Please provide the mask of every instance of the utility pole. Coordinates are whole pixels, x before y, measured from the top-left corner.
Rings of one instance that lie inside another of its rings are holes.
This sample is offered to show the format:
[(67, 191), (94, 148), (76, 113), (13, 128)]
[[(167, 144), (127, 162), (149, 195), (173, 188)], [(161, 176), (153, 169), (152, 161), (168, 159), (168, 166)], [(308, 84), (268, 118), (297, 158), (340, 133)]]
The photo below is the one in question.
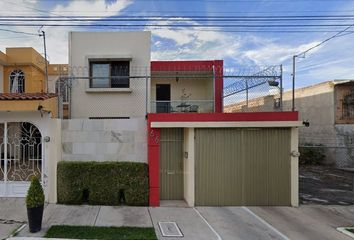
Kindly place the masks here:
[(44, 49), (45, 65), (45, 76), (46, 86), (46, 90), (47, 94), (49, 92), (49, 88), (48, 73), (48, 64), (47, 57), (46, 44), (46, 40), (45, 33), (46, 32), (42, 31), (42, 35), (44, 44)]
[(295, 111), (295, 82), (296, 66), (296, 59), (297, 55), (294, 55), (293, 58), (293, 66), (292, 81), (292, 111)]
[(342, 34), (344, 33), (354, 26), (354, 24), (352, 24), (328, 38), (322, 41), (316, 45), (304, 51), (299, 54), (295, 55), (293, 55), (293, 64), (292, 83), (292, 106), (292, 111), (295, 111), (295, 85), (296, 59), (298, 57), (305, 58), (306, 53), (320, 46), (333, 39), (337, 37), (345, 36), (347, 34)]
[(280, 68), (280, 110), (283, 111), (283, 66), (281, 63)]

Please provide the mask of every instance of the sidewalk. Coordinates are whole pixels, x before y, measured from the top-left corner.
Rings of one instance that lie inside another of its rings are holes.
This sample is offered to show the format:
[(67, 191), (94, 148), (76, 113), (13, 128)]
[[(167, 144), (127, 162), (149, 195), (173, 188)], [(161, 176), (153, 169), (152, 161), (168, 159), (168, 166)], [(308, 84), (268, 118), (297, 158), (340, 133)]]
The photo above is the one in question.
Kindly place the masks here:
[(22, 222), (27, 222), (27, 215), (24, 199), (18, 198), (1, 198), (0, 205), (0, 220), (13, 220), (16, 222), (8, 224), (2, 223), (0, 221), (0, 239), (4, 239), (23, 224)]
[(42, 231), (33, 234), (29, 232), (28, 227), (24, 228), (17, 236), (36, 237), (44, 236), (45, 234), (52, 225), (65, 225), (88, 226), (114, 226), (118, 227), (122, 226), (141, 227), (153, 227), (151, 221), (147, 207), (130, 207), (98, 206), (90, 206), (86, 205), (78, 206), (49, 204), (45, 208), (44, 213)]
[[(51, 204), (46, 204), (45, 206), (42, 224), (42, 230), (34, 234), (30, 233), (27, 226), (17, 234), (18, 237), (39, 237), (44, 236), (48, 229), (53, 225), (75, 225), (98, 226), (120, 226), (143, 227), (153, 227), (147, 207), (125, 207), (103, 206), (96, 206), (82, 205), (78, 206)], [(0, 224), (0, 239), (6, 238), (23, 224), (22, 222), (27, 222), (27, 211), (25, 205), (24, 199), (18, 198), (2, 198), (0, 204), (0, 219), (9, 220), (14, 220), (15, 222), (11, 224)]]

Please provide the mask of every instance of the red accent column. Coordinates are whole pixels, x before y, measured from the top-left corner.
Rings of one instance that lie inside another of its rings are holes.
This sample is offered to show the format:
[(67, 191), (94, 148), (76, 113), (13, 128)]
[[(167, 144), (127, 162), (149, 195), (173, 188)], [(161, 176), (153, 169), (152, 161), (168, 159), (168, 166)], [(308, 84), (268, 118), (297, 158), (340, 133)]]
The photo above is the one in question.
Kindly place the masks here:
[(148, 153), (149, 175), (149, 205), (152, 206), (159, 206), (160, 202), (159, 179), (159, 161), (160, 156), (159, 152), (160, 136), (160, 129), (152, 128), (150, 127), (152, 122), (148, 121)]
[(215, 112), (217, 113), (221, 113), (223, 110), (223, 60), (215, 60), (214, 63), (215, 79), (215, 83), (214, 90), (215, 90), (214, 94), (215, 100), (214, 98), (215, 108)]

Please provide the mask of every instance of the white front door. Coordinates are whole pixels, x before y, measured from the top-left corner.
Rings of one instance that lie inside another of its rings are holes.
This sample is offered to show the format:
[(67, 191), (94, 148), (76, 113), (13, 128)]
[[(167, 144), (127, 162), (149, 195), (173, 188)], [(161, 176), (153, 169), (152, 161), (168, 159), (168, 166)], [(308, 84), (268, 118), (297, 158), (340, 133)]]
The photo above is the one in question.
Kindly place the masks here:
[(24, 197), (26, 194), (30, 184), (30, 181), (33, 176), (37, 176), (41, 179), (43, 179), (43, 156), (42, 137), (38, 128), (30, 122), (1, 122), (0, 125), (0, 197)]

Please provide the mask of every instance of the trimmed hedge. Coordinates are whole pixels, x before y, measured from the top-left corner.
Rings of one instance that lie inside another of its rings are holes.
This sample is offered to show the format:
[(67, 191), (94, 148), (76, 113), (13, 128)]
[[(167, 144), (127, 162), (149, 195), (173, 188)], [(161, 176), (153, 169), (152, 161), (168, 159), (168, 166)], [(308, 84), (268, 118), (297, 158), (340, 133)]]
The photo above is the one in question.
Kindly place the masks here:
[(148, 205), (148, 195), (149, 191), (148, 178), (148, 167), (146, 163), (124, 162), (81, 162), (63, 161), (58, 163), (57, 176), (57, 187), (58, 203), (67, 204), (81, 204), (86, 203), (94, 205), (120, 205), (122, 204), (138, 206)]

